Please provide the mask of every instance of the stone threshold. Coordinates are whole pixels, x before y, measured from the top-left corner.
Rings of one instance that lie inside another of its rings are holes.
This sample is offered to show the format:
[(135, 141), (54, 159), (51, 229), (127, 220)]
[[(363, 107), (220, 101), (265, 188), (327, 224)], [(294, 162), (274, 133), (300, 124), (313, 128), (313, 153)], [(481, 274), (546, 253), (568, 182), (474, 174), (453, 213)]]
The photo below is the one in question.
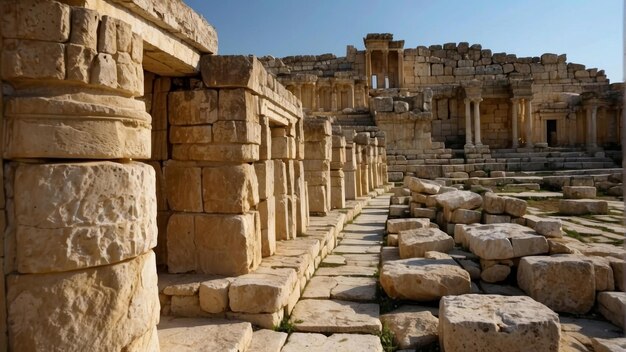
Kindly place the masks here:
[(278, 241), (275, 254), (263, 259), (258, 269), (251, 273), (235, 277), (228, 277), (198, 274), (174, 274), (160, 273), (158, 282), (161, 313), (164, 317), (206, 318), (208, 324), (212, 319), (228, 319), (249, 322), (260, 328), (271, 329), (280, 324), (284, 317), (290, 314), (312, 276), (322, 261), (336, 246), (344, 226), (353, 220), (370, 200), (385, 193), (391, 188), (391, 184), (387, 184), (370, 192), (367, 197), (362, 197), (346, 202), (346, 208), (331, 211), (325, 216), (311, 216), (307, 230), (304, 234), (292, 240)]

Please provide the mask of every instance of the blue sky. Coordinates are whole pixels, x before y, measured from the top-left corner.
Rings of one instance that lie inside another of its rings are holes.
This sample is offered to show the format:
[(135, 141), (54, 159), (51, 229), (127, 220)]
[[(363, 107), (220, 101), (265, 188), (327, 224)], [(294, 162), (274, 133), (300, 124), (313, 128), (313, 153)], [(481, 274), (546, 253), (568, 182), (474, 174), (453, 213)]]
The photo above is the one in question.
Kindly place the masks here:
[(394, 33), (394, 39), (405, 39), (405, 48), (451, 42), (477, 43), (494, 52), (505, 52), (523, 56), (538, 56), (545, 52), (566, 53), (570, 62), (585, 64), (589, 68), (604, 69), (612, 82), (623, 81), (623, 5), (621, 0), (431, 0), (320, 0), (314, 1), (289, 0), (183, 0), (200, 13), (218, 30), (219, 54), (254, 54), (258, 56), (269, 55), (280, 57), (291, 55), (332, 53), (344, 57), (347, 44), (363, 49), (362, 38), (368, 33)]

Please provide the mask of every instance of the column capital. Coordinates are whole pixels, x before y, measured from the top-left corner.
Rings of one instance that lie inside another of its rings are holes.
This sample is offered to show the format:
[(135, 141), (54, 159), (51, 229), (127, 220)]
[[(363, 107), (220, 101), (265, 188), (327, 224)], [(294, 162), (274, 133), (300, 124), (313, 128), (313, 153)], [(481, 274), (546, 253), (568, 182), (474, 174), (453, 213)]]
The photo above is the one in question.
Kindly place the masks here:
[(465, 98), (464, 101), (465, 104), (469, 104), (472, 100), (468, 98)]
[(481, 98), (470, 98), (471, 101), (475, 103), (479, 103), (483, 101), (483, 99)]
[(523, 99), (520, 97), (512, 97), (511, 99), (510, 97), (510, 101), (513, 103), (518, 103)]

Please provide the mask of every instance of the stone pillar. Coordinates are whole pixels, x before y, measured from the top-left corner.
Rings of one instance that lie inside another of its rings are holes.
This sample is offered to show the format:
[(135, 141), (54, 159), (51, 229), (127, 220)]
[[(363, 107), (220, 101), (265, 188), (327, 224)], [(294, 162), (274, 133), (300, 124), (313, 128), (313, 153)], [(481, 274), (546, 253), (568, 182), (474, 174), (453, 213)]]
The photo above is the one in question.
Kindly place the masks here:
[(317, 111), (317, 109), (319, 105), (317, 85), (314, 82), (312, 85), (311, 92), (312, 96), (311, 97), (311, 102), (312, 106), (311, 111)]
[(473, 100), (474, 108), (474, 125), (475, 141), (475, 145), (478, 146), (482, 146), (481, 137), (481, 127), (480, 110), (479, 110), (481, 99), (475, 99)]
[(305, 176), (307, 183), (309, 202), (309, 212), (313, 215), (326, 215), (331, 208), (331, 185), (330, 164), (332, 156), (332, 150), (331, 123), (325, 119), (319, 119), (309, 118), (305, 120), (304, 128), (305, 144), (305, 158), (304, 162)]
[(466, 140), (465, 147), (473, 147), (472, 134), (472, 129), (471, 108), (471, 100), (467, 98), (465, 100), (464, 98), (465, 108), (465, 124)]
[(294, 93), (297, 98), (302, 101), (302, 85), (300, 84), (296, 84)]
[(359, 146), (359, 167), (360, 189), (361, 193), (360, 196), (367, 196), (370, 190), (371, 185), (370, 181), (369, 152), (369, 133), (365, 132), (358, 132), (354, 140)]
[(343, 132), (346, 141), (345, 158), (345, 162), (343, 166), (345, 189), (346, 200), (355, 200), (358, 194), (357, 190), (356, 167), (356, 157), (355, 153), (356, 149), (353, 140), (356, 133), (354, 130), (348, 130), (344, 129)]
[(355, 90), (354, 83), (353, 85), (352, 83), (348, 85), (348, 107), (354, 109), (355, 107)]
[[(382, 78), (382, 82), (378, 83), (380, 89), (381, 85), (382, 87), (383, 88), (388, 88), (386, 84), (387, 80), (388, 81), (387, 77), (388, 73), (388, 57), (389, 51), (387, 50), (383, 50), (382, 53), (382, 68), (383, 72), (382, 73), (383, 77)], [(380, 77), (379, 80), (380, 81)]]
[(517, 98), (513, 98), (511, 99), (512, 105), (511, 125), (512, 139), (512, 148), (514, 149), (518, 148), (518, 126), (519, 104), (520, 100)]
[(338, 110), (338, 99), (337, 86), (334, 84), (333, 84), (330, 89), (331, 89), (331, 111), (333, 111), (333, 112)]
[(404, 86), (404, 78), (403, 80), (404, 73), (404, 69), (403, 60), (404, 62), (403, 50), (399, 50), (397, 51), (398, 61), (398, 88), (403, 88)]
[(365, 71), (366, 75), (367, 85), (371, 87), (372, 83), (371, 61), (371, 55), (370, 51), (366, 49), (365, 54)]
[(130, 24), (88, 9), (73, 7), (54, 1), (6, 1), (2, 2), (1, 76), (3, 91), (1, 106), (4, 130), (3, 160), (0, 166), (4, 185), (0, 191), (0, 230), (4, 233), (1, 259), (0, 349), (14, 351), (55, 349), (59, 351), (158, 350), (156, 326), (160, 316), (155, 255), (153, 249), (157, 243), (156, 172), (150, 165), (130, 160), (148, 160), (151, 155), (151, 118), (146, 111), (145, 103), (137, 98), (143, 95), (143, 39), (132, 31)]
[(590, 131), (591, 139), (590, 147), (593, 148), (597, 148), (597, 114), (598, 106), (594, 104), (591, 108), (591, 127)]
[(533, 139), (533, 128), (532, 113), (531, 111), (532, 107), (531, 103), (531, 99), (527, 98), (525, 100), (524, 98), (525, 106), (524, 110), (525, 112), (526, 134), (525, 139), (526, 137), (526, 147), (531, 148), (534, 146)]
[[(331, 209), (340, 209), (345, 208), (345, 202), (346, 198), (344, 173), (343, 169), (346, 158), (346, 141), (344, 135), (332, 135), (332, 148), (331, 171)], [(340, 129), (337, 133), (341, 133)]]

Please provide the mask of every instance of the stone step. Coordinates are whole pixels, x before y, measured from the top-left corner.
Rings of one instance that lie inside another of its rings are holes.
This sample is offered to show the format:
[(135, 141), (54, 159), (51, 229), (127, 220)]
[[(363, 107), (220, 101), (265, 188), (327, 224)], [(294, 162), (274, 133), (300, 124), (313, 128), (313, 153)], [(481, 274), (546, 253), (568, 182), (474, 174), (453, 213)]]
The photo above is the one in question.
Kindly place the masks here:
[(287, 343), (283, 348), (281, 352), (328, 352), (332, 351), (341, 352), (358, 351), (383, 352), (383, 348), (379, 336), (359, 334), (333, 334), (329, 336), (315, 333), (292, 333), (289, 337)]
[(214, 351), (242, 352), (247, 351), (251, 343), (253, 335), (252, 325), (247, 322), (238, 322), (214, 319), (190, 318), (178, 318), (166, 316), (161, 316), (160, 322), (157, 327), (160, 350), (163, 352), (181, 352)]
[(379, 305), (375, 303), (363, 303), (335, 300), (304, 299), (299, 301), (296, 305), (291, 315), (290, 320), (296, 331), (301, 332), (328, 333), (350, 333), (377, 334), (382, 331), (382, 325), (379, 318)]

